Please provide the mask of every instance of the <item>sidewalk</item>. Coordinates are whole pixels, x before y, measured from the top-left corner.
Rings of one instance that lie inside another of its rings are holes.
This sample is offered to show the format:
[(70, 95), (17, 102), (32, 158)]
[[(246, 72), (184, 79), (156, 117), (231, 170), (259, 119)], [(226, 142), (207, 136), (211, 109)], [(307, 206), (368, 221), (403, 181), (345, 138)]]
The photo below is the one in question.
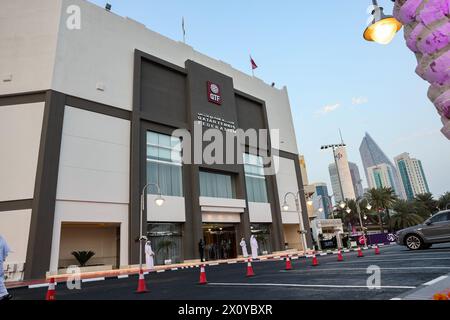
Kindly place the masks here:
[(417, 288), (397, 298), (392, 300), (433, 300), (433, 295), (440, 293), (450, 290), (450, 274), (448, 274), (437, 278), (424, 284)]

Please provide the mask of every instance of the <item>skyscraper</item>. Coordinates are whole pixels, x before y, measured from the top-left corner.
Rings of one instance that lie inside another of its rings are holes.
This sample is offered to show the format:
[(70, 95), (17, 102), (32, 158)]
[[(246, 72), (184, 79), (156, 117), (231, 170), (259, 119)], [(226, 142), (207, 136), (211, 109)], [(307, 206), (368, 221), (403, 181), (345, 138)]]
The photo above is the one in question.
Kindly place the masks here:
[(373, 188), (379, 189), (384, 188), (392, 188), (397, 194), (394, 178), (395, 171), (390, 165), (386, 164), (382, 164), (374, 166), (368, 168), (368, 177), (369, 185)]
[(315, 205), (317, 203), (318, 207), (323, 209), (323, 214), (318, 218), (323, 219), (329, 219), (331, 215), (332, 205), (332, 201), (330, 196), (329, 198), (328, 187), (326, 183), (314, 183), (313, 185), (315, 188), (314, 201)]
[(395, 167), (391, 161), (368, 133), (366, 133), (365, 137), (364, 137), (360, 147), (360, 153), (366, 176), (370, 188), (376, 188), (376, 185), (372, 184), (373, 179), (371, 179), (371, 175), (369, 173), (369, 168), (377, 166), (384, 164), (389, 167), (390, 167), (389, 172), (391, 172), (393, 176), (393, 187), (398, 197), (405, 199), (406, 197), (403, 187), (398, 176), (397, 171)]
[(404, 153), (394, 158), (397, 167), (398, 173), (401, 179), (407, 197), (410, 201), (419, 194), (429, 193), (430, 192), (421, 161), (417, 159), (411, 158), (408, 153)]
[[(341, 202), (347, 199), (356, 199), (353, 183), (348, 160), (346, 149), (346, 147), (337, 147), (336, 150), (336, 161), (338, 166), (339, 172), (336, 170), (336, 166), (334, 163), (329, 165), (329, 170), (332, 187), (336, 202)], [(342, 193), (340, 188), (339, 179), (339, 175), (341, 181), (342, 189)]]
[(351, 174), (353, 184), (355, 193), (355, 196), (358, 198), (363, 196), (364, 194), (364, 189), (362, 184), (362, 180), (360, 174), (359, 169), (356, 163), (350, 162), (349, 161), (349, 166)]

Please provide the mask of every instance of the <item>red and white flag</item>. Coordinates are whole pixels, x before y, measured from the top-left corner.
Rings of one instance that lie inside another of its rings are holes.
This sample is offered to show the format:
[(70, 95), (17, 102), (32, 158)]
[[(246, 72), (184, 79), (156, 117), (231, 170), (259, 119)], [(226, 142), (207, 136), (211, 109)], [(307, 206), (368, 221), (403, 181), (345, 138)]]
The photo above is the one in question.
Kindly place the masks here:
[(250, 55), (250, 59), (252, 70), (254, 70), (258, 68), (257, 64), (255, 62), (251, 56)]

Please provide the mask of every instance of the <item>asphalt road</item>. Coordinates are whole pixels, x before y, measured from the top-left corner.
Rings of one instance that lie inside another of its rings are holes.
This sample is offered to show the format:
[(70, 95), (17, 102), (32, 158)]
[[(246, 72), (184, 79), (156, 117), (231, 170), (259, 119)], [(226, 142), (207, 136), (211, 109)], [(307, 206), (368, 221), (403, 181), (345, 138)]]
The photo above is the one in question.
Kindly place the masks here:
[[(64, 284), (57, 285), (57, 300), (273, 300), (388, 300), (399, 296), (423, 284), (443, 275), (450, 273), (450, 244), (434, 246), (431, 250), (412, 252), (403, 247), (397, 246), (381, 247), (381, 255), (375, 255), (373, 250), (365, 251), (365, 257), (359, 259), (355, 252), (343, 254), (345, 261), (337, 263), (337, 255), (318, 256), (320, 265), (316, 267), (311, 267), (311, 259), (302, 258), (293, 261), (294, 271), (284, 271), (284, 261), (272, 261), (254, 262), (253, 266), (256, 276), (252, 278), (246, 278), (246, 264), (220, 265), (207, 268), (208, 285), (198, 285), (199, 269), (191, 269), (146, 275), (146, 282), (150, 293), (139, 295), (134, 293), (137, 287), (137, 277), (131, 276), (126, 279), (116, 279), (82, 284), (82, 290), (68, 290)], [(15, 300), (43, 300), (46, 293), (46, 287), (36, 289), (21, 289), (11, 290)], [(370, 290), (366, 285), (369, 275), (366, 270), (370, 266), (376, 266), (380, 268), (381, 289)]]

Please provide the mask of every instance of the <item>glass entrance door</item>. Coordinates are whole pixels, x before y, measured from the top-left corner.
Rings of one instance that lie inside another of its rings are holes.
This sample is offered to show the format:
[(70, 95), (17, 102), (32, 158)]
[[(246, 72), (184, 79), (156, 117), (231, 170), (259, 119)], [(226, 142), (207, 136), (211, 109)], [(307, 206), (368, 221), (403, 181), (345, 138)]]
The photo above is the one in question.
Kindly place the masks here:
[(233, 225), (224, 225), (216, 224), (212, 225), (208, 224), (203, 224), (203, 231), (205, 243), (205, 256), (207, 260), (212, 261), (210, 260), (232, 259), (237, 257), (236, 234), (236, 227)]

